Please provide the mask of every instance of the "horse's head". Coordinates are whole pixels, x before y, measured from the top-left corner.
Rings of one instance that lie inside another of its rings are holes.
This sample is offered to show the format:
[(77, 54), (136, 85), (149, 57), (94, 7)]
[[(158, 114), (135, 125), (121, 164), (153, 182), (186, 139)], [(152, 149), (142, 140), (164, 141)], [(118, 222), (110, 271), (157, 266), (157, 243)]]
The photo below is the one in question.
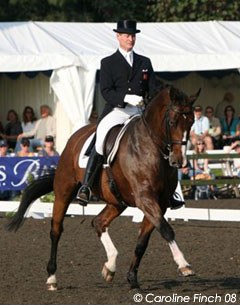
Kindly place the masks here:
[(178, 168), (182, 167), (182, 166), (185, 161), (186, 147), (191, 127), (194, 121), (193, 105), (200, 93), (201, 89), (199, 89), (197, 93), (189, 97), (179, 90), (173, 87), (169, 87), (162, 90), (154, 99), (151, 103), (152, 104), (147, 110), (146, 121), (150, 116), (150, 112), (152, 112), (151, 124), (147, 123), (151, 130), (150, 134), (153, 140), (158, 146), (163, 157), (169, 160), (170, 166)]
[(169, 164), (174, 167), (182, 167), (183, 163), (186, 162), (186, 155), (187, 143), (191, 127), (194, 121), (193, 105), (200, 93), (201, 89), (199, 89), (197, 93), (189, 97), (182, 92), (175, 88), (171, 86), (169, 93), (170, 98), (165, 117), (166, 124), (165, 133), (170, 150), (169, 155)]

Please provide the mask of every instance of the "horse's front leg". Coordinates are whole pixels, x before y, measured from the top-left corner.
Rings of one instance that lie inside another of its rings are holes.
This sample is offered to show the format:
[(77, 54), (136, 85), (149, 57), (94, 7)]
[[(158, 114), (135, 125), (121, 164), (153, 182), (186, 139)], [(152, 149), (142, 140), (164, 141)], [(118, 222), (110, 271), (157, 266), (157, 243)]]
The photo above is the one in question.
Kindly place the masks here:
[(174, 260), (178, 266), (178, 269), (181, 275), (186, 276), (193, 275), (195, 274), (191, 267), (191, 265), (185, 259), (183, 254), (180, 250), (175, 240), (175, 234), (172, 228), (169, 224), (164, 217), (158, 204), (152, 204), (152, 208), (150, 210), (147, 205), (146, 207), (148, 208), (142, 207), (142, 209), (145, 215), (148, 219), (156, 228), (160, 233), (163, 238), (167, 241), (170, 247), (173, 257)]
[(108, 229), (113, 219), (114, 219), (122, 213), (125, 209), (125, 207), (118, 205), (109, 205), (107, 204), (105, 208), (93, 219), (92, 224), (94, 227), (105, 249), (107, 256), (107, 261), (104, 265), (102, 271), (102, 275), (106, 282), (112, 282), (113, 279), (115, 274), (116, 268), (116, 261), (118, 253), (118, 252), (113, 243), (108, 232)]
[(127, 275), (127, 279), (130, 285), (131, 289), (138, 288), (139, 288), (138, 279), (137, 280), (138, 268), (139, 266), (142, 258), (148, 245), (149, 240), (152, 232), (154, 228), (153, 224), (149, 222), (149, 221), (145, 216), (144, 218), (140, 228), (137, 243), (135, 250), (134, 256), (129, 270)]
[(170, 247), (173, 257), (174, 260), (178, 266), (178, 269), (181, 275), (186, 276), (194, 275), (195, 274), (190, 265), (185, 259), (183, 254), (180, 250), (175, 240), (175, 234), (172, 228), (163, 216), (160, 223), (160, 230), (159, 230), (162, 236), (168, 243)]

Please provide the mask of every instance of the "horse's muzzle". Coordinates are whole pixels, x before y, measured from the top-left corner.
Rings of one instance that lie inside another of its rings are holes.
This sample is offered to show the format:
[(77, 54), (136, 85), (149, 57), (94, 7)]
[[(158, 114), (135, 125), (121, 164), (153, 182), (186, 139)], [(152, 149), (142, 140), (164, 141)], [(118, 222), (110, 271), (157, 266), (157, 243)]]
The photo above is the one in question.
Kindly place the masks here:
[(181, 168), (183, 163), (183, 159), (182, 154), (180, 156), (176, 156), (172, 151), (169, 156), (169, 165), (172, 167), (177, 168)]

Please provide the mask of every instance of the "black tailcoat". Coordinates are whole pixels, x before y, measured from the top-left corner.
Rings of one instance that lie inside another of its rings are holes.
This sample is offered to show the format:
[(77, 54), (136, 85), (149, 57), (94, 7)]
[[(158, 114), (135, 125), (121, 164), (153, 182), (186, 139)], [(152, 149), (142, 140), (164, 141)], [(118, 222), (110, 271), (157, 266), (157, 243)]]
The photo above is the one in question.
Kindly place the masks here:
[(133, 52), (133, 66), (131, 67), (118, 49), (114, 54), (105, 58), (101, 60), (100, 77), (100, 87), (102, 95), (106, 102), (106, 105), (101, 116), (101, 119), (115, 107), (125, 108), (126, 104), (124, 98), (126, 94), (132, 94), (141, 96), (145, 96), (145, 89), (146, 82), (143, 81), (143, 71), (147, 71), (148, 81), (147, 79), (148, 95), (152, 97), (155, 90), (155, 76), (150, 59), (144, 56), (136, 54), (137, 53)]

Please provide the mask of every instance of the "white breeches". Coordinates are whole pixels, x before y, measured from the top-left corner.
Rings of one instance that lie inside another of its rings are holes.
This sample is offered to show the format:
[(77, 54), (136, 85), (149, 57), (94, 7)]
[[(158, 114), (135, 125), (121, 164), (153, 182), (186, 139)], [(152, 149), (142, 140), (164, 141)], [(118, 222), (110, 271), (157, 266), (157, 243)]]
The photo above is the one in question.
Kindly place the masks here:
[(95, 148), (97, 153), (101, 155), (103, 155), (103, 146), (104, 140), (109, 130), (113, 127), (119, 124), (124, 124), (125, 121), (130, 118), (130, 116), (137, 114), (139, 111), (137, 107), (135, 106), (128, 105), (124, 108), (115, 108), (108, 114), (102, 119), (98, 125), (96, 133), (96, 141)]

